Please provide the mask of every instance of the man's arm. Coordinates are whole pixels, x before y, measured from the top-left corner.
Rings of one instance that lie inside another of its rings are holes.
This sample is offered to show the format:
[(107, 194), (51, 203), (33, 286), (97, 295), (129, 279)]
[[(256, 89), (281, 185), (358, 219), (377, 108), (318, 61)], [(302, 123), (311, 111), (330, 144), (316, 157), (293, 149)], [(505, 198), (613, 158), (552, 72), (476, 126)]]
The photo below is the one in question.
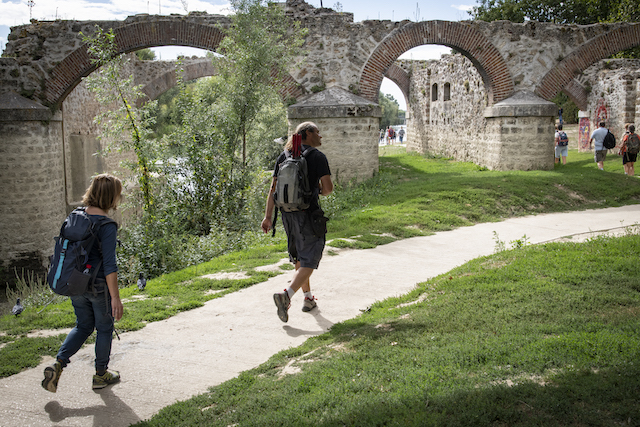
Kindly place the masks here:
[(272, 215), (275, 205), (273, 195), (275, 191), (277, 179), (276, 177), (273, 177), (272, 183), (267, 197), (264, 220), (262, 220), (261, 227), (264, 233), (268, 233), (272, 226)]
[(323, 195), (329, 195), (333, 190), (333, 184), (330, 175), (325, 175), (320, 178), (320, 194)]

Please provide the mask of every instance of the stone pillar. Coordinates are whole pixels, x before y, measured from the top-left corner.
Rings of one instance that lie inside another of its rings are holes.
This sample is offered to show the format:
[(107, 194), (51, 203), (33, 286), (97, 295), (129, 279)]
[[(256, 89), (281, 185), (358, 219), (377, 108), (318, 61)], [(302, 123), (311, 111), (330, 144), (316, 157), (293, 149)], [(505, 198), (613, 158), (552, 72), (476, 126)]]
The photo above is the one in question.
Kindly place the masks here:
[(52, 113), (49, 109), (14, 92), (8, 92), (0, 95), (0, 183), (0, 201), (0, 258), (5, 275), (13, 276), (13, 268), (26, 268), (37, 271), (43, 271), (48, 262), (48, 256), (52, 254), (55, 237), (66, 214), (63, 146), (62, 139), (62, 124), (60, 112)]
[(483, 165), (494, 170), (552, 170), (554, 166), (554, 149), (555, 119), (557, 112), (556, 105), (529, 92), (521, 91), (509, 98), (486, 108), (485, 113), (488, 137)]
[(310, 97), (304, 101), (288, 107), (289, 135), (301, 122), (312, 121), (319, 127), (322, 138), (322, 145), (319, 149), (327, 156), (332, 174), (332, 179), (336, 182), (346, 183), (352, 180), (361, 181), (369, 178), (378, 172), (378, 157), (379, 123), (382, 115), (380, 106), (343, 89), (336, 87), (332, 87)]

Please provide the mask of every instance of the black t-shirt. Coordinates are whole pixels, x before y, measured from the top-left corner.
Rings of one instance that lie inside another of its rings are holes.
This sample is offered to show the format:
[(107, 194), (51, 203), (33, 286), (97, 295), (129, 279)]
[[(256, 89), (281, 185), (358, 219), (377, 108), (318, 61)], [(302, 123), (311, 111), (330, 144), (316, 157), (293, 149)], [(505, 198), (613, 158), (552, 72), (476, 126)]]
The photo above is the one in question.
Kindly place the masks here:
[[(308, 210), (312, 211), (320, 207), (318, 199), (319, 191), (319, 184), (320, 178), (326, 175), (331, 175), (329, 165), (326, 157), (322, 152), (317, 149), (312, 149), (306, 156), (309, 182), (313, 195), (310, 206)], [(279, 166), (286, 158), (285, 152), (282, 152), (276, 161), (273, 176), (277, 177)], [(309, 146), (302, 144), (302, 151), (304, 152)]]

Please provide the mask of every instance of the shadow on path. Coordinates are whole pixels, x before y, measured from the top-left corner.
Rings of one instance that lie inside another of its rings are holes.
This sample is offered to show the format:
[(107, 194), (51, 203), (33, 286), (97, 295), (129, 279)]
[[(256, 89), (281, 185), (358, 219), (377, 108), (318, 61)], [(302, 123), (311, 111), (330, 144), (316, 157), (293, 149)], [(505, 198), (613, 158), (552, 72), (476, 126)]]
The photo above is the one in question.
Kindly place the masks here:
[(68, 418), (79, 417), (89, 417), (93, 416), (93, 426), (125, 427), (142, 421), (133, 410), (117, 396), (114, 393), (111, 387), (107, 388), (95, 391), (102, 399), (105, 405), (97, 405), (81, 408), (66, 408), (56, 401), (51, 401), (46, 404), (44, 408), (48, 414), (51, 421), (58, 423), (63, 421)]

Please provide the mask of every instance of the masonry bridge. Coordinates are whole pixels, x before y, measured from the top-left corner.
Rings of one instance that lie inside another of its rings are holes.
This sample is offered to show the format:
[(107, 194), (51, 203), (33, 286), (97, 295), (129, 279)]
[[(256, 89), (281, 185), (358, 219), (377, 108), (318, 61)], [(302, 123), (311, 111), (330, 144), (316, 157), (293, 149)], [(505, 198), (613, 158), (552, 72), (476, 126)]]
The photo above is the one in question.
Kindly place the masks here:
[[(589, 66), (619, 51), (640, 45), (640, 24), (622, 23), (580, 26), (538, 23), (426, 21), (422, 22), (378, 20), (353, 22), (353, 14), (313, 7), (300, 0), (288, 0), (280, 5), (289, 19), (296, 20), (309, 30), (305, 43), (305, 55), (292, 64), (282, 97), (295, 102), (288, 110), (290, 128), (305, 120), (315, 120), (323, 130), (325, 150), (337, 179), (366, 178), (378, 171), (377, 150), (380, 110), (376, 100), (384, 76), (400, 86), (409, 106), (418, 104), (419, 92), (431, 92), (431, 88), (416, 88), (415, 68), (397, 61), (400, 55), (415, 47), (427, 44), (445, 45), (462, 54), (478, 73), (483, 109), (479, 128), (474, 130), (475, 163), (494, 169), (551, 169), (553, 165), (553, 136), (555, 105), (548, 101), (563, 90), (582, 108), (588, 104), (589, 89), (579, 77)], [(96, 25), (106, 30), (114, 28), (119, 54), (150, 47), (174, 45), (196, 47), (216, 52), (224, 36), (222, 29), (230, 24), (228, 17), (192, 12), (185, 16), (136, 15), (121, 21), (36, 21), (13, 28), (0, 64), (0, 176), (2, 180), (0, 216), (0, 257), (5, 267), (27, 262), (42, 263), (52, 247), (52, 232), (78, 198), (93, 173), (110, 169), (90, 156), (100, 144), (87, 115), (93, 111), (85, 105), (90, 95), (82, 89), (81, 80), (95, 70), (80, 34), (92, 34)], [(421, 143), (412, 148), (422, 152), (432, 149), (429, 133), (420, 126), (411, 129), (411, 122), (451, 123), (446, 117), (441, 121), (421, 116), (434, 113), (410, 107), (409, 137)], [(152, 99), (175, 83), (171, 70), (138, 72)], [(216, 71), (205, 64), (193, 65), (193, 76), (210, 75)], [(455, 91), (457, 81), (448, 89)], [(471, 93), (466, 81), (466, 94)]]

